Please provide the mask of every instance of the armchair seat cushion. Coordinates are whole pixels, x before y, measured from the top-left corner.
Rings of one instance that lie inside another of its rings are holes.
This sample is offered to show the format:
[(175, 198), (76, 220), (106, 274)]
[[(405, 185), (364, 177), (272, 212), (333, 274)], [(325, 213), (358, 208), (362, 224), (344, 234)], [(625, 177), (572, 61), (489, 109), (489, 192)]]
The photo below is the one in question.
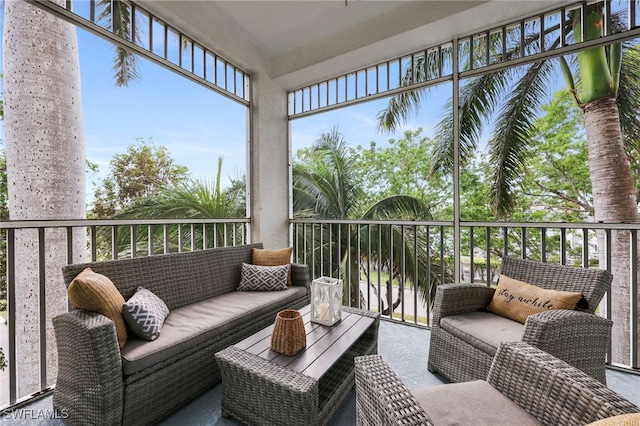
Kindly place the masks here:
[(490, 355), (494, 356), (500, 343), (510, 341), (521, 341), (523, 336), (524, 326), (522, 323), (489, 312), (479, 311), (477, 312), (471, 312), (443, 317), (440, 321), (440, 327), (447, 332)]
[(469, 382), (449, 384), (414, 390), (412, 394), (436, 426), (461, 425), (476, 425), (509, 426), (516, 425), (525, 426), (541, 424), (538, 420), (509, 398), (486, 382), (477, 380)]
[(249, 317), (258, 317), (279, 305), (294, 301), (307, 291), (304, 287), (292, 286), (283, 291), (256, 291), (252, 292), (234, 291), (175, 309), (169, 313), (162, 328), (162, 332), (156, 340), (148, 341), (130, 337), (121, 351), (124, 376), (130, 375), (156, 365), (182, 353), (208, 340), (235, 327), (243, 327)]

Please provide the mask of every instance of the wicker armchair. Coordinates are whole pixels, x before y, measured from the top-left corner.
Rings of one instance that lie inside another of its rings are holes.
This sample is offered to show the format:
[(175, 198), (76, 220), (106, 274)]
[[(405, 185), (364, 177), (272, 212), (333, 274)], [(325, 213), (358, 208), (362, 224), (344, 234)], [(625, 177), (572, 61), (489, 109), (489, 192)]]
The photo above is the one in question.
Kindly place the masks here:
[(454, 382), (486, 379), (494, 354), (501, 341), (523, 341), (554, 355), (606, 384), (605, 359), (611, 335), (611, 321), (594, 314), (598, 304), (609, 287), (613, 277), (608, 271), (564, 266), (514, 258), (503, 257), (500, 274), (544, 288), (582, 293), (590, 306), (585, 310), (553, 310), (529, 316), (524, 325), (485, 311), (494, 294), (495, 289), (479, 284), (446, 284), (438, 286), (434, 305), (428, 364), (429, 371), (439, 373)]
[(442, 385), (410, 391), (400, 380), (379, 355), (355, 357), (356, 390), (356, 422), (357, 426), (426, 425), (450, 424), (533, 425), (582, 425), (605, 418), (630, 413), (640, 413), (640, 408), (577, 369), (549, 354), (522, 342), (506, 342), (501, 344), (496, 354), (486, 380)]

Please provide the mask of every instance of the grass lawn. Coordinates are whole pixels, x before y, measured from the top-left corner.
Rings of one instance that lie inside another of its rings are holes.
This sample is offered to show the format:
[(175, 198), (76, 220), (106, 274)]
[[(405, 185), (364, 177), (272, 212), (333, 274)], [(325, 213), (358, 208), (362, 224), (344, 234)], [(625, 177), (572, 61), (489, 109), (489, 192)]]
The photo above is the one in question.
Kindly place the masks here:
[[(373, 271), (372, 269), (369, 276), (370, 280), (373, 284), (377, 284), (378, 282), (379, 271)], [(386, 282), (389, 278), (389, 274), (386, 272), (382, 272), (381, 276), (380, 277), (380, 283), (384, 286)], [(366, 276), (363, 272), (359, 275), (361, 276), (361, 280), (366, 281)], [(394, 282), (394, 286), (396, 286), (395, 284)]]
[[(415, 316), (411, 314), (406, 314), (406, 312), (404, 318), (406, 323), (414, 323), (415, 319)], [(419, 315), (417, 319), (417, 323), (420, 324), (427, 324), (427, 319), (425, 316), (421, 316)], [(394, 319), (401, 320), (401, 312), (394, 311), (393, 316)], [(375, 312), (377, 312), (377, 310), (373, 308), (371, 310)], [(385, 315), (385, 318), (388, 318), (388, 315)]]

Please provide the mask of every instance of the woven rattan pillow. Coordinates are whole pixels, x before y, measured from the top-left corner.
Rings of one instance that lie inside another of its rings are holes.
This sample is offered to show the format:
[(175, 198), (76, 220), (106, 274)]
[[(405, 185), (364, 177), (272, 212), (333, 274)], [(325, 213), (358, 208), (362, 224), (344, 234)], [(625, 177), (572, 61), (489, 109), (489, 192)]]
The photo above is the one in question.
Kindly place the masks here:
[(524, 324), (528, 316), (537, 313), (555, 309), (564, 309), (573, 310), (582, 297), (581, 293), (567, 292), (563, 291), (546, 289), (517, 280), (501, 274), (497, 287), (492, 299), (487, 309), (492, 312), (519, 322)]
[[(276, 249), (262, 249), (252, 248), (252, 262), (254, 265), (267, 266), (278, 266), (288, 264), (291, 262), (292, 247), (286, 247), (288, 248)], [(287, 284), (291, 286), (291, 273), (289, 269), (287, 280)]]
[(67, 291), (69, 300), (72, 305), (77, 308), (100, 313), (113, 321), (115, 325), (118, 342), (121, 348), (125, 345), (127, 338), (127, 328), (122, 313), (123, 305), (125, 302), (124, 298), (109, 278), (101, 274), (96, 273), (90, 268), (86, 268), (76, 276), (70, 284)]

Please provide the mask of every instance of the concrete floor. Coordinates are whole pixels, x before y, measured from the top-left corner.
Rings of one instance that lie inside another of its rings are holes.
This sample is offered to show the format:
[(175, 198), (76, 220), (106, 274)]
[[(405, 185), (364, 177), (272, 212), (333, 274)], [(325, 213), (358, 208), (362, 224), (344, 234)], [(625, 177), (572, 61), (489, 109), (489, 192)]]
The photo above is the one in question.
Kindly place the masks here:
[[(429, 343), (429, 330), (383, 321), (382, 320), (379, 333), (379, 353), (410, 389), (437, 385), (448, 382), (443, 377), (429, 373), (427, 369), (427, 359)], [(222, 384), (217, 385), (159, 423), (162, 426), (238, 426), (242, 423), (222, 417), (220, 407)], [(0, 423), (15, 425), (68, 425), (66, 421), (59, 419), (33, 419), (37, 414), (50, 412), (52, 408), (52, 396), (50, 395), (22, 408), (22, 416), (31, 418), (19, 420), (7, 415), (0, 416)], [(607, 374), (608, 386), (640, 407), (640, 376), (609, 370)], [(345, 403), (332, 423), (332, 426), (355, 426), (355, 392), (351, 396)]]

